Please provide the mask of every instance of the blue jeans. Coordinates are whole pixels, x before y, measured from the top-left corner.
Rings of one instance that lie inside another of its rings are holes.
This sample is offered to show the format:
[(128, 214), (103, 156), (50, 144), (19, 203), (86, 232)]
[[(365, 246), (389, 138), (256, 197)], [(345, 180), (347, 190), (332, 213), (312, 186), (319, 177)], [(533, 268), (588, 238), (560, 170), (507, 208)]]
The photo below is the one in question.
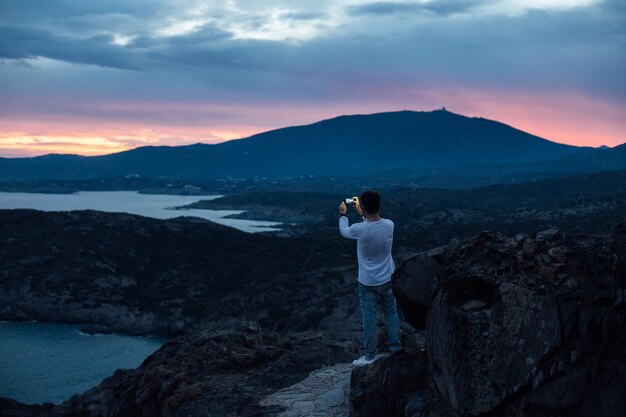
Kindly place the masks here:
[(400, 333), (400, 324), (396, 308), (396, 302), (391, 289), (391, 282), (378, 286), (368, 286), (364, 285), (359, 282), (358, 289), (359, 299), (363, 322), (363, 333), (365, 349), (365, 356), (368, 360), (375, 357), (378, 339), (377, 334), (377, 314), (378, 306), (381, 305), (385, 316), (387, 335), (390, 346), (392, 352), (401, 350)]

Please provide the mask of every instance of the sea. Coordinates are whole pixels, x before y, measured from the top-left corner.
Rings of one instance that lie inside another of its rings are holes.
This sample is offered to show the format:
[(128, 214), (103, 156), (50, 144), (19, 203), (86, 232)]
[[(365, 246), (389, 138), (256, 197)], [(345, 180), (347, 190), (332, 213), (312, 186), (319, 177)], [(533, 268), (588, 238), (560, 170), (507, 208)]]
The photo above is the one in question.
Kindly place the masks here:
[(176, 195), (142, 194), (135, 191), (81, 191), (76, 193), (66, 194), (5, 192), (0, 192), (0, 209), (9, 209), (26, 208), (47, 211), (97, 210), (108, 212), (122, 212), (160, 219), (168, 219), (183, 216), (199, 217), (220, 224), (232, 227), (250, 233), (280, 230), (278, 222), (227, 218), (226, 216), (240, 214), (242, 210), (228, 210), (184, 209), (180, 207), (202, 200), (211, 200), (221, 197), (217, 195), (188, 196)]
[(51, 323), (0, 321), (0, 396), (11, 398), (26, 404), (35, 404), (47, 402), (58, 404), (75, 394), (79, 394), (99, 384), (103, 378), (110, 376), (117, 369), (132, 369), (138, 366), (164, 343), (165, 339), (153, 337), (139, 337), (116, 334), (103, 334), (89, 335), (80, 331), (81, 325), (75, 324), (57, 324)]

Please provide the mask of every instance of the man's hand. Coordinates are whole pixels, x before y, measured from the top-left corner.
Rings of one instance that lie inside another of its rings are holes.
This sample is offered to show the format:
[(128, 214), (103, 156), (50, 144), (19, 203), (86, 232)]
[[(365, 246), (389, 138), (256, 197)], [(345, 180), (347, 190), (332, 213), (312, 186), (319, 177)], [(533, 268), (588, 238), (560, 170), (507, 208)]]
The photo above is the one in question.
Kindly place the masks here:
[(347, 206), (346, 206), (345, 202), (342, 201), (342, 202), (339, 207), (339, 213), (342, 214), (346, 214), (347, 210)]
[(360, 205), (360, 203), (358, 203), (354, 206), (355, 208), (355, 210), (360, 214), (358, 215), (363, 216), (363, 211)]

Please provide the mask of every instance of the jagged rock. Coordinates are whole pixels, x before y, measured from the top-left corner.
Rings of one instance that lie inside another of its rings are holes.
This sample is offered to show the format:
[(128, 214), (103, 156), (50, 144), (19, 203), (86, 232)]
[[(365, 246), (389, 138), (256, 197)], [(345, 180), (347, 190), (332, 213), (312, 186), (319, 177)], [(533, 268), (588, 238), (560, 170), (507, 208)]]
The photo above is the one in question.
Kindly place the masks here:
[(537, 248), (537, 245), (535, 241), (527, 238), (528, 239), (524, 239), (522, 246), (522, 251), (526, 256), (530, 256), (534, 254)]
[(477, 310), (482, 308), (486, 306), (486, 303), (480, 300), (470, 300), (463, 304), (462, 308), (465, 311)]
[[(498, 286), (490, 286), (488, 281), (475, 281), (458, 287), (452, 286), (439, 294), (430, 306), (427, 327), (427, 350), (431, 368), (431, 373), (438, 391), (448, 398), (453, 408), (463, 414), (477, 415), (492, 409), (532, 380), (537, 372), (536, 365), (543, 359), (544, 355), (560, 345), (560, 332), (557, 306), (554, 299), (540, 295), (531, 290), (505, 281)], [(480, 288), (483, 304), (488, 305), (480, 311), (467, 311), (459, 306), (465, 296), (464, 291), (470, 287)]]
[(431, 407), (427, 397), (423, 391), (418, 391), (416, 394), (412, 394), (409, 398), (407, 404), (405, 408), (404, 413), (406, 417), (428, 417)]
[(566, 256), (562, 249), (559, 247), (555, 247), (548, 250), (548, 254), (551, 258), (557, 262), (562, 263), (566, 261)]
[(537, 233), (536, 235), (536, 239), (539, 240), (548, 240), (546, 241), (554, 240), (561, 237), (562, 236), (559, 230), (557, 229), (551, 228), (553, 229), (548, 229)]
[[(410, 259), (398, 269), (393, 278), (394, 291), (405, 317), (423, 317), (426, 310), (426, 341), (430, 387), (459, 415), (515, 415), (513, 411), (527, 415), (621, 416), (626, 406), (626, 356), (626, 315), (623, 292), (626, 285), (626, 240), (623, 226), (616, 226), (611, 237), (585, 236), (568, 237), (555, 230), (545, 231), (537, 235), (509, 238), (493, 232), (484, 232), (476, 237)], [(417, 415), (427, 415), (421, 400), (414, 399)]]
[(356, 368), (352, 371), (350, 395), (350, 416), (357, 417), (383, 416), (387, 417), (404, 416), (410, 395), (417, 390), (426, 389), (426, 364), (424, 356), (418, 352), (400, 352), (377, 360), (373, 364), (363, 367)]
[(400, 304), (408, 307), (403, 309), (405, 319), (416, 329), (424, 329), (427, 306), (432, 302), (432, 294), (438, 283), (438, 275), (441, 269), (437, 262), (430, 256), (426, 254), (420, 254), (403, 263), (403, 268), (398, 270), (394, 275), (393, 291), (396, 298)]

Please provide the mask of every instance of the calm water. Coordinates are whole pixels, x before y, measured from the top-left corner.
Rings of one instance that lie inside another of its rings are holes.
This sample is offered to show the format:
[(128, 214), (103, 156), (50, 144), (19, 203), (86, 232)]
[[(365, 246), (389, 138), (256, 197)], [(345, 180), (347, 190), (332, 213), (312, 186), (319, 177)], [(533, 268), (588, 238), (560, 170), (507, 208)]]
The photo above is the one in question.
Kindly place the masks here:
[(158, 338), (124, 336), (115, 334), (88, 336), (79, 331), (80, 325), (72, 325), (29, 322), (0, 322), (0, 396), (12, 398), (25, 403), (41, 403), (45, 402), (60, 403), (75, 394), (79, 394), (99, 384), (102, 379), (111, 375), (117, 368), (135, 368), (166, 341)]
[(220, 196), (192, 196), (141, 194), (133, 191), (97, 191), (91, 192), (84, 191), (70, 194), (23, 193), (0, 192), (0, 209), (28, 208), (46, 211), (65, 211), (90, 209), (109, 212), (123, 212), (161, 219), (167, 219), (182, 216), (192, 216), (202, 218), (247, 232), (272, 231), (278, 230), (278, 222), (223, 218), (228, 215), (242, 213), (242, 210), (215, 210), (193, 209), (176, 210), (175, 208), (193, 203), (202, 200), (211, 200)]

